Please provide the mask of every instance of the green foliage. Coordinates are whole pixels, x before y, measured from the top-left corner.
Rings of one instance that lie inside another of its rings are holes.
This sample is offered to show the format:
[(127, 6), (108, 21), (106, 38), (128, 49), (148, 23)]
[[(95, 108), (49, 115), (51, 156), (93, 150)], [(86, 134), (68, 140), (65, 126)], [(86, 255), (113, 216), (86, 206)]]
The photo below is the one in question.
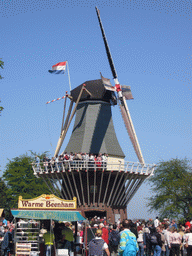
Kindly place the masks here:
[[(1, 113), (4, 108), (1, 106), (0, 107), (0, 115)], [(1, 100), (0, 102), (1, 104)]]
[[(7, 191), (6, 195), (9, 202), (9, 207), (12, 208), (17, 208), (18, 202), (18, 197), (21, 196), (26, 199), (29, 199), (34, 198), (41, 195), (42, 194), (49, 194), (49, 190), (46, 185), (41, 178), (37, 178), (34, 176), (31, 164), (34, 160), (34, 156), (29, 156), (26, 154), (18, 157), (16, 157), (12, 160), (9, 160), (9, 162), (6, 166), (6, 169), (3, 175), (3, 177), (6, 183), (7, 187)], [(42, 156), (38, 156), (41, 158), (42, 160)]]
[(186, 219), (192, 217), (192, 191), (191, 187), (192, 181), (192, 169), (190, 165), (190, 161), (186, 159), (180, 159), (182, 160), (176, 158), (169, 161), (163, 161), (159, 163), (157, 168), (154, 174), (149, 180), (150, 183), (152, 183), (152, 188), (151, 190), (153, 194), (149, 199), (149, 204), (150, 210), (154, 210), (158, 211), (161, 217), (171, 217), (175, 218), (177, 217)]
[(1, 177), (0, 179), (0, 193), (1, 197), (0, 204), (0, 208), (6, 209), (5, 210), (5, 211), (9, 209), (9, 207), (7, 199), (7, 194), (8, 190), (6, 185), (3, 179)]
[[(3, 70), (4, 64), (4, 63), (0, 58), (0, 68), (2, 68)], [(0, 79), (2, 79), (3, 78), (0, 74)]]

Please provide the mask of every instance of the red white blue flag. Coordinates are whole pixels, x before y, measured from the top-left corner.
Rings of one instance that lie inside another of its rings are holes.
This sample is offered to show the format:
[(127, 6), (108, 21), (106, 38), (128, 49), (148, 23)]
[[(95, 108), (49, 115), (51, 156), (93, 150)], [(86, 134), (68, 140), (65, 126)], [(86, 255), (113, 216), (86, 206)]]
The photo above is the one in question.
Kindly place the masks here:
[(66, 67), (66, 61), (64, 62), (60, 62), (52, 66), (52, 70), (48, 70), (50, 73), (55, 74), (64, 74)]

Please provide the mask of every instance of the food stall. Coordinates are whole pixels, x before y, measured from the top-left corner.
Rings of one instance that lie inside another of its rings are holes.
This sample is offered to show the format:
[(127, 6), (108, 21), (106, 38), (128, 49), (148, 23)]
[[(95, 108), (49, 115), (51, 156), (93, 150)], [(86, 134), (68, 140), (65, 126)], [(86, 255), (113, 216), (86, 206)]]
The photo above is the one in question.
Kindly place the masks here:
[[(51, 228), (49, 229), (53, 231), (53, 223), (74, 222), (81, 221), (85, 220), (83, 216), (76, 209), (76, 198), (73, 198), (73, 200), (64, 200), (59, 198), (54, 195), (42, 195), (38, 197), (33, 199), (23, 199), (20, 195), (18, 202), (18, 209), (12, 209), (11, 212), (15, 219), (15, 233), (14, 237), (15, 249), (15, 255), (43, 255), (45, 249), (43, 246), (43, 232), (47, 232), (43, 225), (49, 224)], [(56, 244), (54, 242), (54, 251), (53, 255), (64, 255), (64, 250), (58, 249)], [(75, 234), (77, 233), (77, 224), (75, 225), (76, 229)]]

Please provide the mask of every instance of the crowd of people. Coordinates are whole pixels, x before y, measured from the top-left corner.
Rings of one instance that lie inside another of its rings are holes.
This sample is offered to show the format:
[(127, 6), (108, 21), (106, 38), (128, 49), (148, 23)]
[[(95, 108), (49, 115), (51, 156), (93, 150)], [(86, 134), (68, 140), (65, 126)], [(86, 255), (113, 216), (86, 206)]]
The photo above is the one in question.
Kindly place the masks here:
[[(49, 168), (50, 166), (60, 168), (62, 167), (62, 163), (66, 165), (68, 163), (70, 163), (71, 167), (77, 164), (83, 167), (94, 167), (95, 164), (97, 168), (107, 167), (106, 166), (108, 158), (108, 154), (104, 153), (103, 154), (99, 153), (98, 155), (94, 155), (93, 153), (84, 153), (78, 152), (80, 153), (74, 153), (72, 152), (69, 154), (66, 152), (56, 157), (52, 157), (51, 159), (46, 156), (44, 156), (44, 158), (42, 160), (44, 167), (45, 167)], [(38, 156), (36, 156), (35, 163), (37, 167), (39, 167), (41, 160)]]
[[(174, 219), (171, 221), (164, 219), (161, 223), (157, 216), (155, 220), (150, 219), (147, 221), (138, 220), (134, 221), (127, 219), (122, 221), (119, 219), (115, 224), (111, 222), (111, 219), (105, 217), (101, 218), (96, 216), (90, 219), (86, 222), (78, 222), (78, 230), (77, 234), (80, 239), (82, 245), (85, 246), (85, 232), (86, 228), (91, 231), (94, 235), (87, 244), (87, 249), (90, 256), (112, 255), (133, 256), (192, 256), (192, 221), (188, 221), (183, 225), (178, 225)], [(51, 256), (51, 250), (53, 250), (53, 245), (56, 244), (56, 247), (62, 249), (67, 249), (73, 253), (76, 249), (76, 253), (81, 254), (80, 250), (81, 250), (80, 246), (74, 247), (75, 226), (68, 222), (54, 222), (45, 227), (42, 222), (39, 236), (43, 239), (46, 248), (47, 254)], [(0, 225), (1, 255), (9, 256), (10, 251), (13, 251), (15, 225), (4, 218), (0, 218)]]
[[(181, 225), (177, 226), (176, 222), (174, 219), (170, 222), (166, 217), (161, 223), (157, 216), (155, 220), (149, 219), (147, 222), (138, 220), (134, 222), (130, 220), (125, 220), (121, 223), (117, 223), (111, 226), (108, 220), (104, 219), (100, 222), (100, 218), (98, 222), (98, 220), (92, 219), (90, 223), (92, 227), (96, 227), (96, 238), (89, 244), (91, 245), (90, 250), (93, 250), (93, 254), (96, 255), (95, 252), (99, 248), (104, 251), (108, 255), (120, 255), (155, 256), (192, 256), (192, 220), (185, 223), (185, 225)], [(104, 241), (100, 244), (105, 244), (105, 246), (100, 247), (93, 241), (98, 240), (98, 237)], [(127, 242), (131, 240), (132, 244)], [(132, 246), (135, 242), (135, 247)], [(92, 255), (91, 251), (89, 255)]]
[(8, 256), (8, 255), (11, 250), (13, 251), (14, 245), (13, 241), (14, 237), (14, 231), (15, 227), (14, 223), (11, 222), (6, 220), (5, 217), (2, 217), (0, 220), (0, 242), (1, 240), (0, 248), (1, 246), (0, 255), (4, 256), (2, 255)]

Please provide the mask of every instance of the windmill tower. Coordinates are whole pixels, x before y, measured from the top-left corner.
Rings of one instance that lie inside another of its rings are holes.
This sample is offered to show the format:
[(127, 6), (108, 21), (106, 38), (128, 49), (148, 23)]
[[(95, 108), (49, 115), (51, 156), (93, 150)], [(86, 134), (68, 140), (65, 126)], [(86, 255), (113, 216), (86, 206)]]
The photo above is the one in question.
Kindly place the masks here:
[[(110, 80), (105, 78), (101, 74), (101, 79), (89, 81), (87, 81), (73, 89), (65, 100), (69, 98), (71, 102), (67, 116), (63, 124), (61, 134), (55, 152), (55, 157), (57, 157), (61, 148), (70, 124), (76, 114), (73, 130), (71, 136), (67, 145), (63, 152), (84, 153), (97, 155), (102, 154), (108, 154), (108, 161), (100, 163), (84, 160), (67, 161), (51, 164), (49, 166), (41, 165), (37, 168), (35, 164), (33, 166), (34, 174), (43, 178), (52, 193), (64, 199), (69, 200), (76, 196), (78, 208), (85, 217), (104, 216), (111, 217), (113, 222), (120, 216), (122, 220), (127, 217), (127, 205), (146, 178), (153, 173), (154, 165), (145, 164), (127, 105), (126, 100), (132, 98), (130, 87), (120, 85), (118, 81), (116, 72), (101, 21), (98, 9), (96, 8), (100, 26), (104, 41), (108, 58), (115, 84), (115, 86), (111, 85)], [(127, 130), (135, 151), (139, 160), (137, 163), (124, 161), (125, 156), (117, 139), (112, 119), (111, 106), (118, 104)]]

